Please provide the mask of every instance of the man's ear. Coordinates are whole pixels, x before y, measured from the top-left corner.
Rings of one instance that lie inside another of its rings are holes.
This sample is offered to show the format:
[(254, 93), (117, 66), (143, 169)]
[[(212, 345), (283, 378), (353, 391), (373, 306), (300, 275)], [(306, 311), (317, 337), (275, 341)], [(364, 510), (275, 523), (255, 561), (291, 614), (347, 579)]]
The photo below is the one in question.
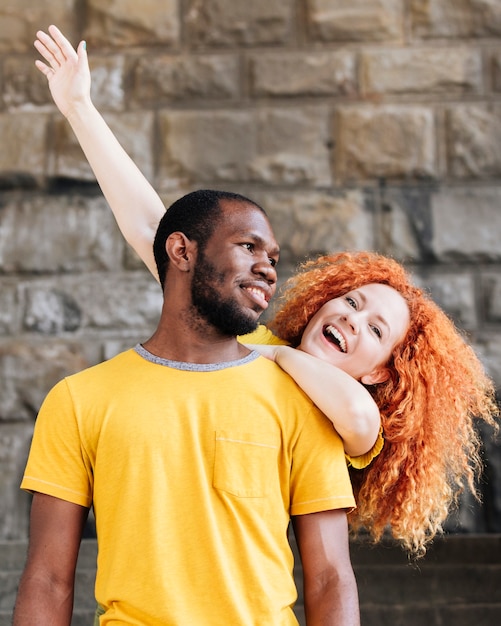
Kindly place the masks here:
[(177, 231), (170, 234), (166, 242), (166, 251), (169, 257), (170, 263), (181, 271), (190, 271), (190, 270), (195, 259), (196, 243), (188, 238), (185, 234), (179, 231)]
[(382, 383), (389, 379), (390, 373), (388, 369), (384, 366), (377, 367), (370, 373), (361, 377), (360, 381), (366, 385), (373, 385)]

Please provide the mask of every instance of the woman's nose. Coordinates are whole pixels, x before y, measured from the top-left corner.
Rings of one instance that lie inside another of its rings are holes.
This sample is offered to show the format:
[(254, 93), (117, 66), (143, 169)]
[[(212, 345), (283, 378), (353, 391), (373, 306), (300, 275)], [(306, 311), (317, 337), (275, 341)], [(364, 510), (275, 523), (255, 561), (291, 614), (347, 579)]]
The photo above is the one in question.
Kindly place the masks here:
[(354, 334), (358, 334), (359, 330), (359, 323), (355, 312), (344, 315), (344, 319)]

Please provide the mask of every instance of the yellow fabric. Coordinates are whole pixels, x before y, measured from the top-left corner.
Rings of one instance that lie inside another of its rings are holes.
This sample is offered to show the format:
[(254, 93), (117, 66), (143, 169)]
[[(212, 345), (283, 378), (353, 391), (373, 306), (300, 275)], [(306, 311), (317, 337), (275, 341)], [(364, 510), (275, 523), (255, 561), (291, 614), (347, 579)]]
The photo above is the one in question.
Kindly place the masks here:
[[(265, 325), (259, 325), (255, 332), (238, 338), (241, 343), (251, 344), (280, 345), (287, 345), (287, 343), (275, 335)], [(349, 465), (356, 469), (363, 469), (369, 465), (380, 453), (384, 444), (383, 432), (381, 428), (374, 446), (366, 453), (362, 455), (354, 457), (346, 454), (346, 459)]]
[(380, 428), (377, 439), (374, 445), (368, 452), (363, 455), (352, 457), (346, 454), (345, 454), (348, 464), (355, 469), (363, 469), (369, 465), (372, 461), (372, 460), (378, 456), (383, 448), (384, 444), (384, 440), (382, 428)]
[(254, 332), (238, 337), (239, 342), (246, 344), (253, 344), (260, 345), (258, 344), (273, 345), (287, 345), (287, 342), (281, 339), (265, 326), (261, 324)]
[(111, 360), (63, 380), (49, 393), (40, 411), (22, 487), (86, 506), (94, 503), (99, 546), (96, 599), (106, 610), (100, 625), (134, 624), (207, 626), (220, 624), (281, 626), (297, 624), (291, 608), (297, 596), (292, 575), (293, 559), (287, 540), (288, 516), (355, 506), (341, 442), (329, 422), (276, 364), (254, 354), (218, 369), (200, 365), (201, 372), (172, 368), (193, 365), (165, 362), (140, 351), (127, 351)]

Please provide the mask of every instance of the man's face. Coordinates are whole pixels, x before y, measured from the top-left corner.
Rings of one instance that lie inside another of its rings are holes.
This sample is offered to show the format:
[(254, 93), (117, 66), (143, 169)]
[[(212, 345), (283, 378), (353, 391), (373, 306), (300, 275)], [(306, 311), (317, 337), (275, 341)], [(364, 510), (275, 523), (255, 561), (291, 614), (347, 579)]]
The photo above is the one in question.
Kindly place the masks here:
[(270, 225), (265, 215), (253, 205), (239, 201), (222, 200), (223, 215), (204, 250), (198, 252), (192, 283), (192, 303), (198, 316), (227, 336), (241, 335), (253, 331), (256, 327), (260, 316), (268, 306), (269, 301), (275, 292), (277, 277), (275, 267), (278, 260), (279, 248)]
[(409, 327), (410, 317), (408, 306), (403, 297), (393, 288), (383, 284), (374, 283), (365, 285), (342, 296), (329, 301), (312, 317), (303, 334), (300, 349), (334, 365), (366, 384), (376, 384), (384, 381), (387, 377), (386, 366), (395, 347), (404, 337)]

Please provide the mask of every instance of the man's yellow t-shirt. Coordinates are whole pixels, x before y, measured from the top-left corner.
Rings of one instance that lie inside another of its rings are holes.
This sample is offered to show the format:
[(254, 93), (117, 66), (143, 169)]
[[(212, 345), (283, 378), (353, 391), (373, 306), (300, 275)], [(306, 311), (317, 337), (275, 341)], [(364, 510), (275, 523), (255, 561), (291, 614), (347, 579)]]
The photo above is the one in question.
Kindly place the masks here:
[(297, 596), (292, 573), (293, 557), (286, 537), (290, 516), (355, 506), (341, 441), (326, 418), (277, 365), (253, 352), (239, 361), (212, 365), (179, 363), (158, 359), (139, 346), (106, 362), (64, 379), (49, 393), (39, 413), (22, 487), (95, 509), (98, 549), (96, 599), (105, 609), (100, 625), (134, 624), (207, 626), (220, 624), (281, 626), (297, 624), (292, 608)]

